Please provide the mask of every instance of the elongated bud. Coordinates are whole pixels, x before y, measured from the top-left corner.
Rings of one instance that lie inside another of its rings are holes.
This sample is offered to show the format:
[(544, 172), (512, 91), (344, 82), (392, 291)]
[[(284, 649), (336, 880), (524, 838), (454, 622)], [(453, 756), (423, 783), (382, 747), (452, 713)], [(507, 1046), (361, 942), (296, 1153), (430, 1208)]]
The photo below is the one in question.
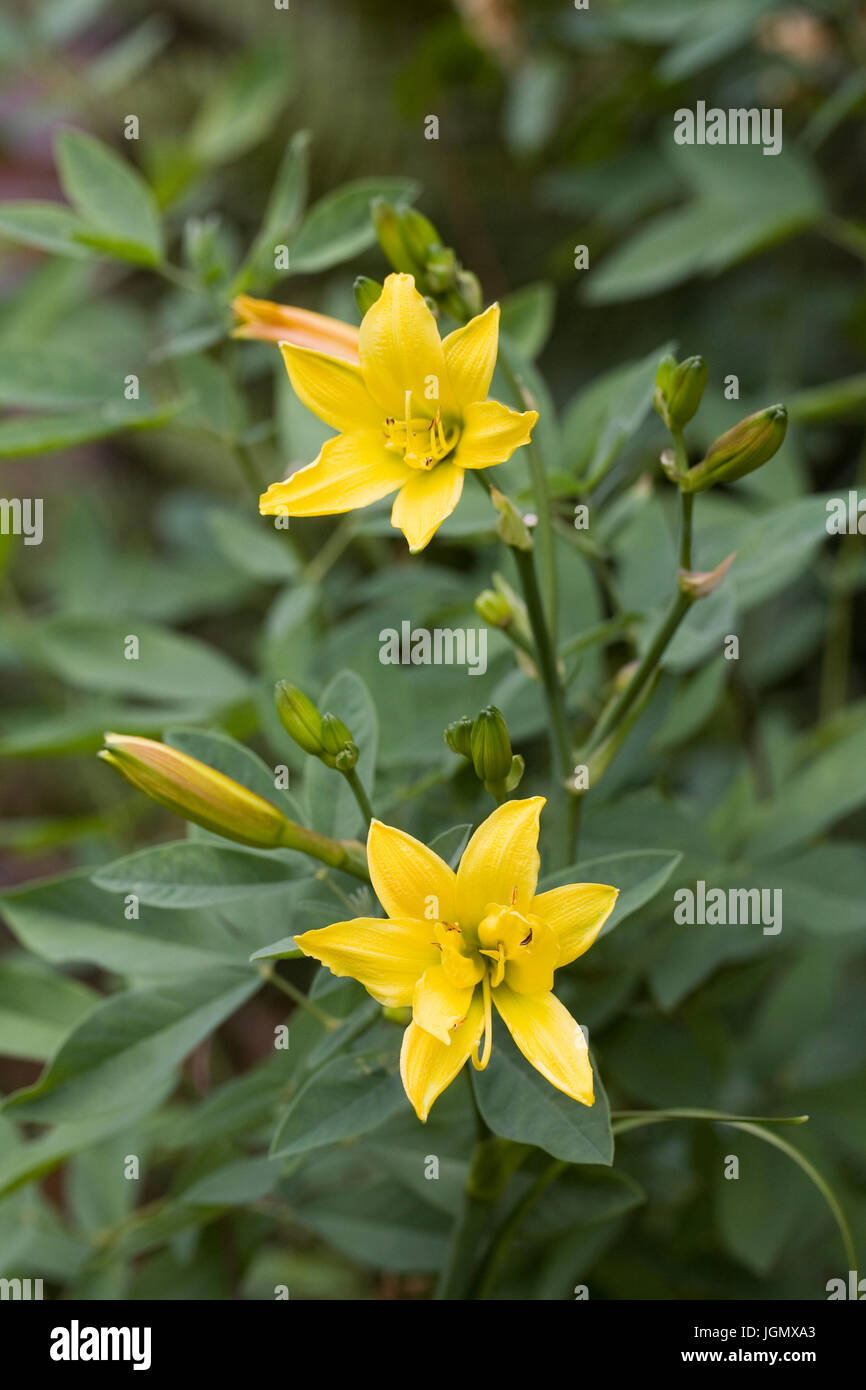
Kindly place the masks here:
[(680, 478), (679, 483), (684, 490), (692, 492), (702, 491), (718, 483), (729, 483), (737, 480), (760, 467), (776, 453), (784, 440), (787, 427), (787, 413), (783, 405), (774, 405), (747, 417), (714, 441), (704, 458)]
[(500, 711), (494, 706), (489, 706), (479, 713), (473, 724), (471, 739), (471, 755), (476, 776), (489, 787), (503, 786), (512, 771), (513, 753), (506, 723)]
[(471, 759), (471, 740), (473, 721), (470, 717), (463, 717), (448, 725), (444, 732), (445, 742), (452, 752), (467, 759)]
[(292, 739), (306, 752), (315, 756), (320, 756), (326, 751), (322, 738), (322, 717), (312, 701), (302, 692), (285, 681), (279, 681), (275, 688), (275, 701), (277, 713), (283, 727)]
[(506, 628), (514, 616), (514, 611), (506, 596), (502, 593), (492, 589), (485, 589), (475, 600), (474, 607), (481, 618), (493, 627)]
[(365, 276), (357, 276), (354, 282), (353, 288), (356, 304), (360, 313), (363, 317), (382, 295), (383, 287), (381, 283)]
[(258, 848), (273, 848), (283, 843), (291, 823), (275, 806), (237, 782), (196, 759), (168, 745), (146, 738), (108, 733), (104, 736), (106, 747), (97, 755), (113, 766), (133, 785), (164, 807), (208, 830), (242, 844)]
[[(494, 487), (490, 494), (492, 502), (499, 516), (496, 526), (497, 533), (504, 542), (514, 548), (522, 550), (531, 550), (534, 544), (532, 535), (521, 513), (511, 499)], [(532, 422), (533, 426), (538, 418), (536, 412), (531, 412), (536, 416)]]
[(371, 215), (380, 245), (387, 259), (396, 271), (417, 274), (420, 268), (406, 246), (400, 219), (399, 210), (383, 198), (375, 198), (371, 205)]
[(323, 752), (319, 755), (326, 765), (344, 772), (351, 771), (357, 764), (359, 751), (352, 739), (350, 731), (338, 717), (327, 712), (322, 718), (321, 733)]
[(708, 370), (705, 360), (700, 356), (692, 356), (678, 363), (672, 355), (667, 355), (661, 362), (657, 371), (654, 404), (656, 409), (671, 430), (681, 430), (695, 415), (700, 405), (707, 382)]
[(451, 257), (452, 271), (449, 283), (453, 283), (456, 260), (453, 253), (443, 246), (442, 239), (432, 222), (416, 209), (412, 207), (398, 209), (398, 217), (404, 246), (417, 265), (425, 268), (442, 252)]

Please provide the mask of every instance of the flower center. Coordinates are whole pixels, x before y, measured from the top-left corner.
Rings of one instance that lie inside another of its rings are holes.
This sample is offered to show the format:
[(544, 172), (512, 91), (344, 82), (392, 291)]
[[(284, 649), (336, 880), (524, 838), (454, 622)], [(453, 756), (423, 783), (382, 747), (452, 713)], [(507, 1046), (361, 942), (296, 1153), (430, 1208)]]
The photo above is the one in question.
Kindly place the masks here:
[(558, 940), (554, 929), (543, 918), (517, 911), (514, 907), (491, 903), (485, 907), (483, 917), (474, 930), (449, 923), (437, 923), (434, 929), (434, 938), (442, 953), (442, 966), (450, 982), (457, 988), (472, 988), (481, 983), (484, 1008), (484, 1042), (480, 1057), (477, 1048), (473, 1061), (477, 1069), (483, 1069), (489, 1059), (492, 1042), (491, 993), (502, 985), (520, 994), (544, 995), (551, 990), (559, 952)]
[(404, 418), (386, 417), (383, 430), (386, 449), (401, 452), (406, 463), (419, 470), (429, 470), (454, 450), (461, 432), (456, 424), (447, 427), (438, 408), (432, 418), (412, 415), (411, 389), (405, 392), (405, 409)]

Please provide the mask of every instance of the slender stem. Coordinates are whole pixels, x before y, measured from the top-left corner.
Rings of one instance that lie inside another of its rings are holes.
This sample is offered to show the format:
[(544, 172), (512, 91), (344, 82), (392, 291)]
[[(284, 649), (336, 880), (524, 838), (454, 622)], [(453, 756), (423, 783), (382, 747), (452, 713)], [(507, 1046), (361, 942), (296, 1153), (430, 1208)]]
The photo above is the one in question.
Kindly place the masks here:
[(354, 768), (342, 774), (350, 787), (367, 825), (375, 818), (373, 809), (363, 784)]
[[(655, 670), (664, 651), (694, 601), (690, 596), (678, 590), (663, 621), (659, 627), (651, 644), (625, 687), (602, 715), (591, 734), (584, 751), (591, 752), (616, 729), (629, 712)], [(689, 570), (692, 563), (692, 513), (693, 495), (680, 491), (681, 515), (680, 568)]]
[(472, 1288), (472, 1297), (482, 1301), (486, 1299), (504, 1262), (514, 1238), (528, 1213), (545, 1191), (570, 1166), (566, 1161), (556, 1160), (546, 1166), (540, 1175), (517, 1204), (500, 1228), (491, 1244)]
[[(554, 537), (552, 523), (550, 496), (544, 462), (538, 445), (532, 437), (526, 447), (529, 461), (531, 481), (537, 518), (535, 533), (537, 537), (546, 617), (555, 640), (558, 624), (558, 593)], [(519, 375), (510, 362), (507, 352), (502, 350), (499, 359), (517, 402), (524, 410), (533, 408), (533, 404)]]
[(341, 1021), (328, 1014), (306, 995), (288, 980), (278, 974), (274, 966), (270, 965), (259, 965), (259, 972), (268, 983), (274, 986), (300, 1007), (309, 1013), (327, 1029), (331, 1031), (339, 1027)]
[(282, 828), (281, 846), (304, 853), (335, 869), (340, 869), (368, 883), (369, 875), (366, 863), (366, 857), (363, 847), (356, 842), (336, 840), (286, 819)]
[(258, 508), (259, 499), (264, 489), (264, 485), (259, 476), (255, 461), (250, 451), (246, 446), (236, 442), (232, 447), (231, 451), (241, 474)]

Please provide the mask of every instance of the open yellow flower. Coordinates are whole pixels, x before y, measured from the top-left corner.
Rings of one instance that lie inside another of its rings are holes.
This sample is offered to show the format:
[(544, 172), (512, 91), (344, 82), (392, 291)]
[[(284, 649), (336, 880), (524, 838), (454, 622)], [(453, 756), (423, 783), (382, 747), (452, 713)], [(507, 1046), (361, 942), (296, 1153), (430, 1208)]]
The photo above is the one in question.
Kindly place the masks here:
[(465, 469), (484, 468), (506, 461), (516, 449), (528, 442), (538, 412), (517, 412), (487, 397), (498, 350), (499, 305), (493, 306), (441, 340), (434, 317), (409, 274), (389, 274), (380, 297), (366, 314), (359, 330), (359, 365), (287, 342), (280, 345), (292, 385), (300, 399), (339, 434), (325, 443), (317, 459), (282, 482), (272, 484), (259, 503), (262, 514), (301, 516), (332, 514), (363, 507), (397, 491), (390, 522), (403, 532), (413, 553), (422, 550), (461, 498)]
[(404, 1088), (419, 1118), (424, 1122), (435, 1099), (452, 1082), (470, 1056), (477, 1070), (487, 1066), (492, 1045), (492, 1005), (496, 1008), (524, 1056), (552, 1085), (586, 1106), (593, 1103), (592, 1071), (584, 1032), (552, 992), (554, 971), (584, 953), (592, 944), (614, 906), (619, 890), (602, 884), (569, 884), (537, 895), (539, 818), (544, 797), (504, 802), (474, 831), (455, 873), (437, 854), (406, 833), (373, 820), (366, 848), (371, 881), (388, 918), (360, 918), (298, 935), (295, 944), (338, 975), (355, 977), (383, 1006), (412, 1006), (413, 1016), (404, 1036), (400, 1065)]

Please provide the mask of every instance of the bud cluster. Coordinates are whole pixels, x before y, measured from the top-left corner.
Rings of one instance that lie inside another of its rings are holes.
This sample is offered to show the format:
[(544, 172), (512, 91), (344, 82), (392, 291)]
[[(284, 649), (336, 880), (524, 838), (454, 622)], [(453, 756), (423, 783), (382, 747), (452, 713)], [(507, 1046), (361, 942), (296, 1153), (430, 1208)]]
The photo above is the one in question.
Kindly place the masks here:
[[(372, 215), (380, 245), (394, 270), (413, 275), (418, 290), (431, 301), (434, 308), (440, 307), (458, 321), (462, 321), (480, 312), (482, 305), (481, 287), (476, 276), (462, 267), (453, 249), (445, 245), (437, 228), (415, 208), (395, 206), (380, 197), (372, 203)], [(375, 300), (376, 283), (363, 277), (355, 285), (356, 300), (363, 313)]]
[(359, 750), (345, 724), (335, 715), (329, 712), (321, 714), (311, 700), (298, 689), (281, 680), (275, 687), (276, 710), (282, 726), (298, 746), (308, 753), (319, 758), (326, 766), (344, 773), (351, 773), (358, 763)]
[(456, 754), (463, 757), (472, 764), (475, 774), (489, 792), (500, 801), (520, 783), (524, 769), (524, 759), (512, 753), (510, 737), (504, 717), (499, 709), (491, 705), (482, 710), (474, 719), (466, 716), (455, 721), (446, 728), (444, 735), (447, 746)]

